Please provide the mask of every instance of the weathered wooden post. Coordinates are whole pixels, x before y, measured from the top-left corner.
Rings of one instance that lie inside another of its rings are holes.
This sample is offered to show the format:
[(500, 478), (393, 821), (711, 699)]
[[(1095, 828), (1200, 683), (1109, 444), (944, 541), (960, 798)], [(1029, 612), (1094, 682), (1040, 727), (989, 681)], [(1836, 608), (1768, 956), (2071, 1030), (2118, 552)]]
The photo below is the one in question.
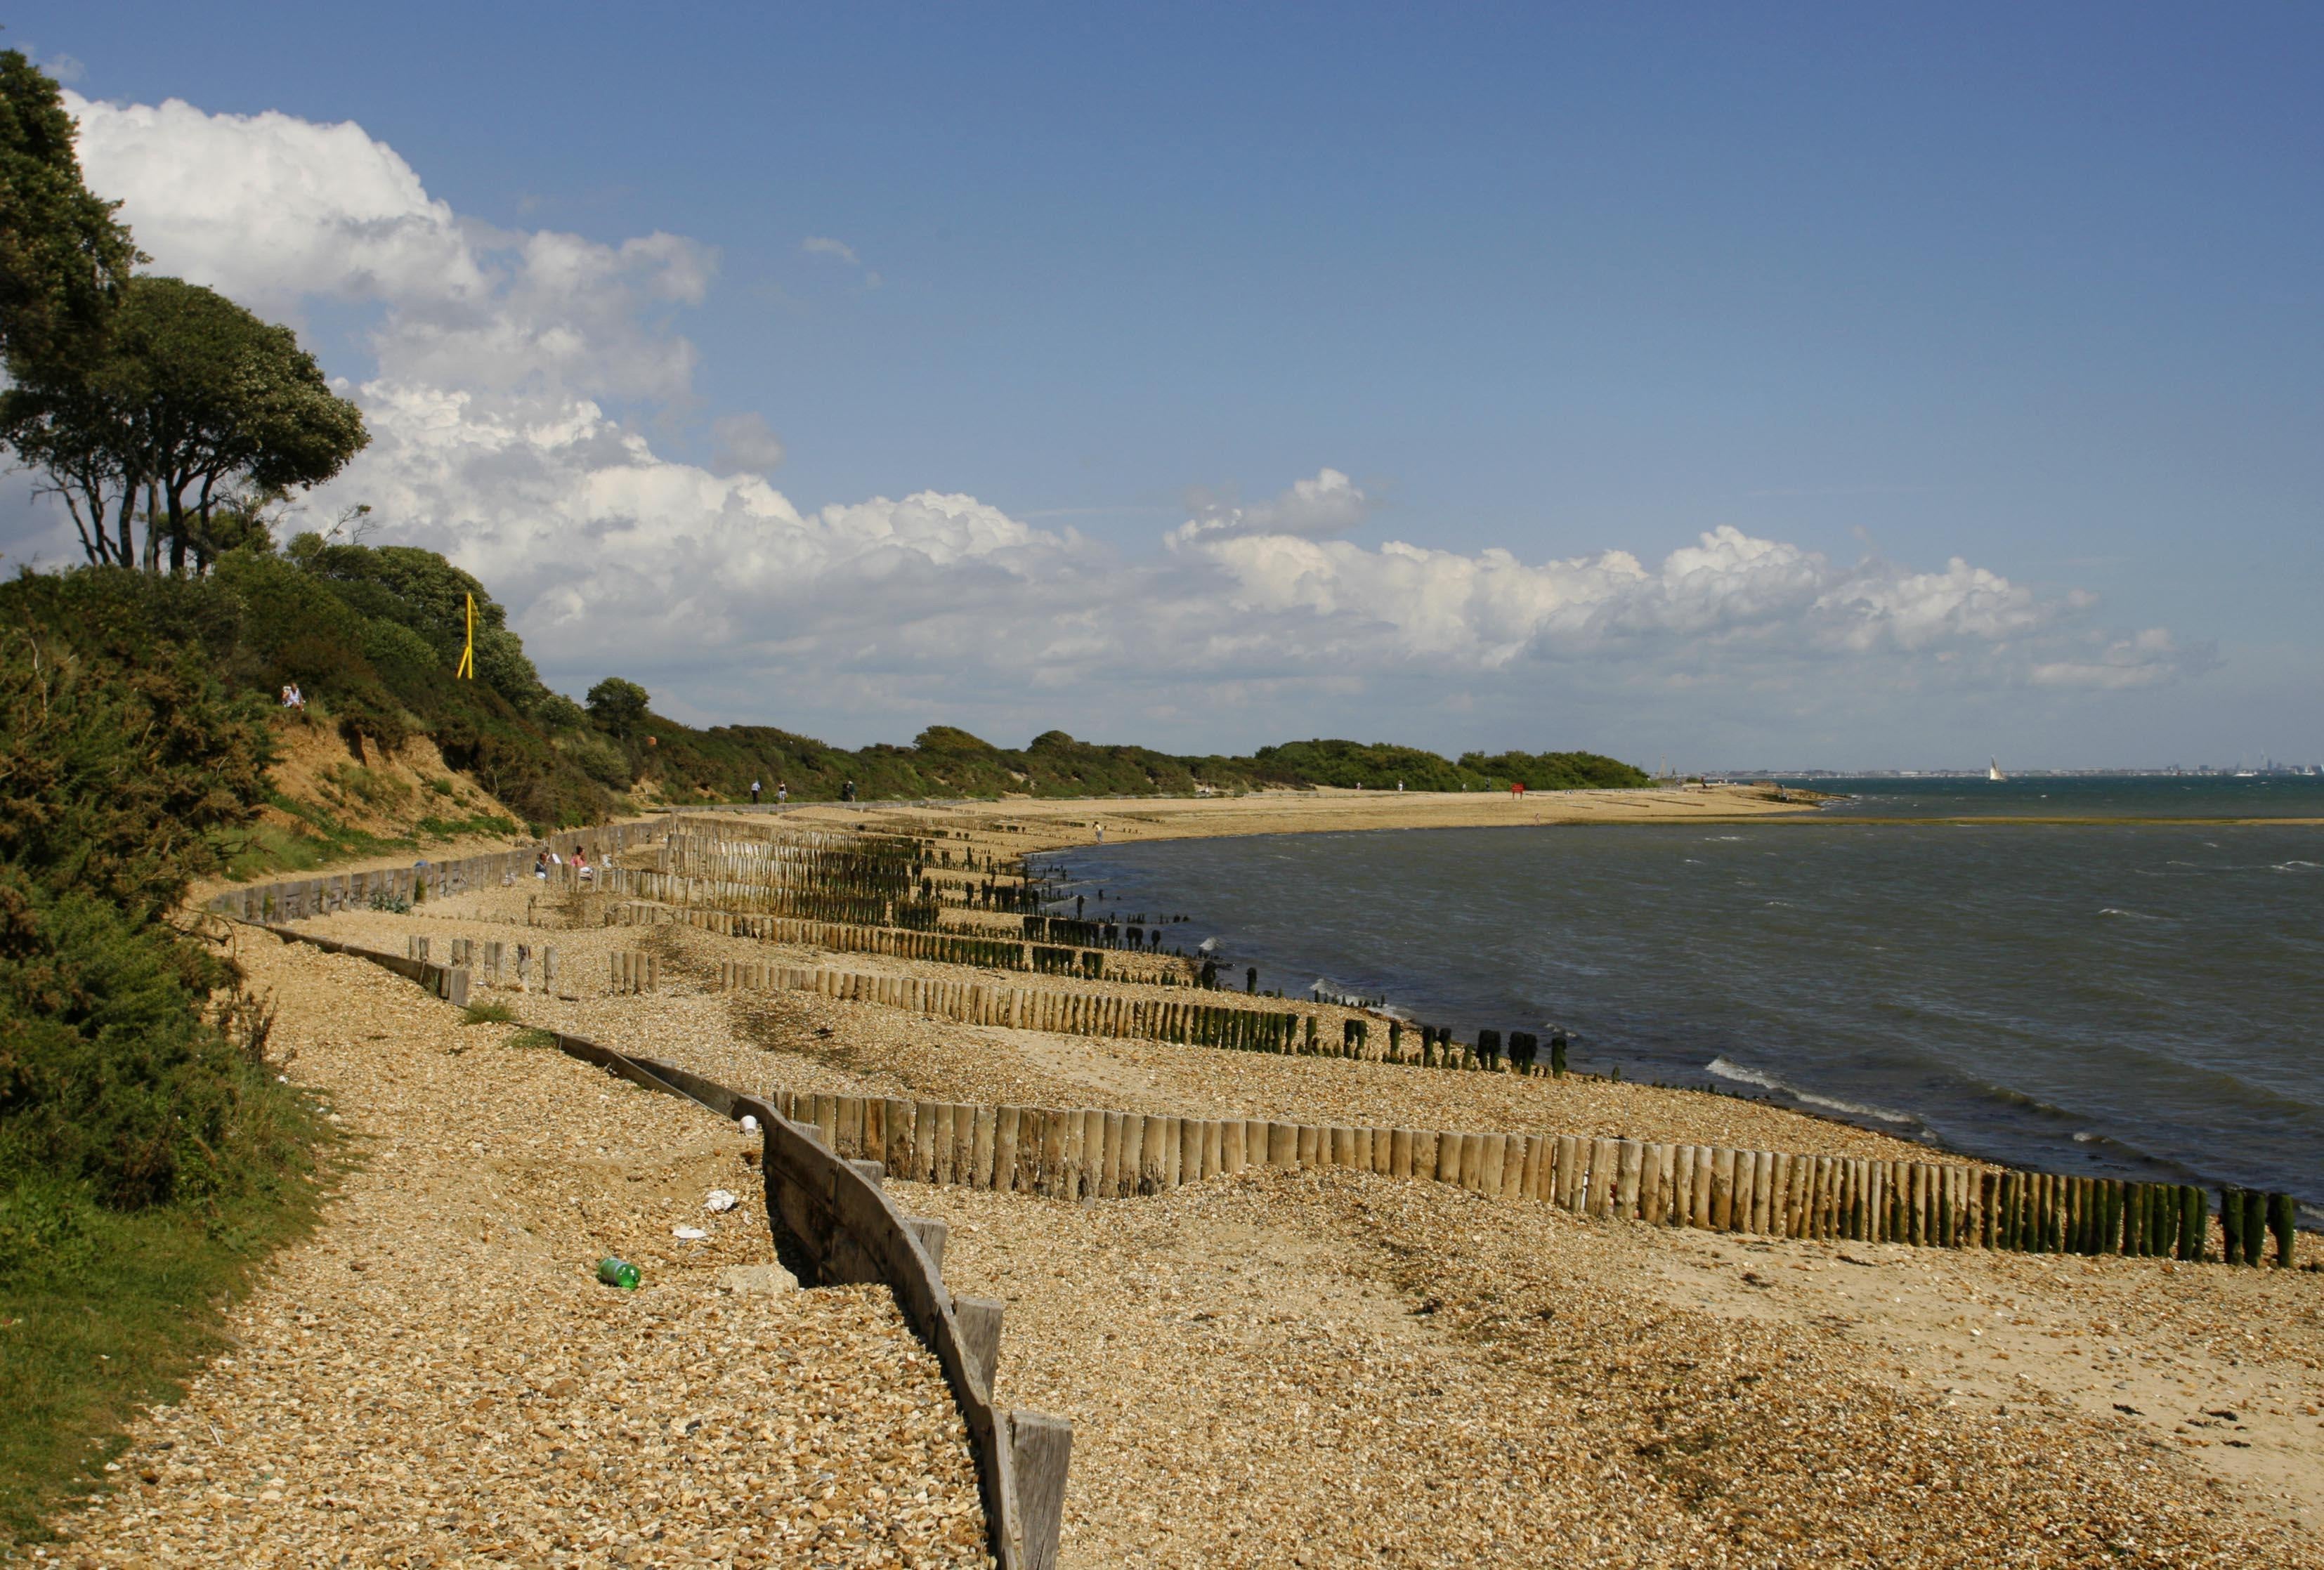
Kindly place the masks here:
[(2274, 1265), (2278, 1268), (2288, 1269), (2293, 1267), (2296, 1239), (2296, 1202), (2290, 1194), (2276, 1193), (2266, 1196), (2267, 1224), (2275, 1242)]
[(2204, 1260), (2208, 1252), (2209, 1208), (2203, 1191), (2195, 1186), (2183, 1185), (2175, 1189), (2181, 1217), (2178, 1258), (2198, 1263)]
[(1537, 1070), (1538, 1039), (1530, 1032), (1518, 1031), (1510, 1033), (1509, 1048), (1513, 1067), (1517, 1074), (1531, 1076)]
[(2242, 1190), (2244, 1265), (2256, 1267), (2263, 1262), (2267, 1230), (2266, 1196), (2259, 1190)]
[(1563, 1078), (1567, 1071), (1567, 1039), (1563, 1030), (1554, 1030), (1550, 1039), (1551, 1069), (1554, 1077)]
[(1499, 1072), (1502, 1048), (1501, 1032), (1492, 1029), (1480, 1029), (1478, 1033), (1477, 1054), (1483, 1069), (1488, 1072)]

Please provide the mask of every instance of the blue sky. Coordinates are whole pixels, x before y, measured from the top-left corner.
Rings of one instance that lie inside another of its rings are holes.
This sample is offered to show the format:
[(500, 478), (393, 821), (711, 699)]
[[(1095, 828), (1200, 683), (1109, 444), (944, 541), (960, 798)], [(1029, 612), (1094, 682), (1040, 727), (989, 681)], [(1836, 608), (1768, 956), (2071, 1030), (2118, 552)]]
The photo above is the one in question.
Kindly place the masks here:
[[(450, 550), (502, 591), (559, 686), (632, 674), (687, 718), (779, 722), (840, 740), (899, 739), (940, 718), (1016, 742), (1044, 727), (1207, 751), (1323, 732), (1457, 746), (1579, 745), (1714, 766), (2154, 763), (2324, 754), (2319, 550), (2324, 14), (2108, 7), (1486, 9), (703, 8), (169, 8), (17, 6), (6, 34), (113, 114), (83, 143), (161, 269), (197, 276), (290, 320), (364, 399), (381, 441), (317, 508), (370, 499), (393, 537)], [(347, 121), (418, 185), (340, 212), (308, 199), (354, 182)], [(66, 555), (20, 494), (0, 549)], [(391, 220), (435, 238), (386, 268), (361, 250)], [(456, 460), (428, 442), (449, 396), (473, 426)], [(556, 449), (512, 457), (507, 431), (556, 428)], [(177, 97), (198, 120), (128, 116)]]

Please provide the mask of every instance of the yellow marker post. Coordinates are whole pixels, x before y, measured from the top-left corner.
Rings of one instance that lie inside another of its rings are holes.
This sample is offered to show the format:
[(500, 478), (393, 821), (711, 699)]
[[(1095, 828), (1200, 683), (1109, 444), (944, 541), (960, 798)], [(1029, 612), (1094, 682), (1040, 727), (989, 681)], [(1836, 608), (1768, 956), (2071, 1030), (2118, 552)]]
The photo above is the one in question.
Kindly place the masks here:
[(475, 612), (473, 594), (467, 594), (466, 597), (466, 639), (463, 655), (456, 673), (456, 678), (474, 680), (474, 633)]

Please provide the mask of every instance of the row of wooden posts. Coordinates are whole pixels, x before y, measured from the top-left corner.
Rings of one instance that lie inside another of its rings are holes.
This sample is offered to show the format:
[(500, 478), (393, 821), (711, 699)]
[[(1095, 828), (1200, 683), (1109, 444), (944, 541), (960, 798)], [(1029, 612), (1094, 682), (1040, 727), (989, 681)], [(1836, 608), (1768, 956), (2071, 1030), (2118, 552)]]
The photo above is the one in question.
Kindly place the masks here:
[[(1336, 1036), (1315, 1011), (1236, 1006), (807, 967), (722, 962), (718, 982), (723, 990), (811, 990), (835, 999), (881, 1003), (971, 1023), (1091, 1036), (1154, 1039), (1224, 1048), (1358, 1059), (1373, 1057), (1370, 1020), (1342, 1018)], [(1498, 1051), (1485, 1057), (1450, 1041), (1450, 1031), (1413, 1031), (1409, 1044), (1400, 1022), (1392, 1022), (1382, 1060), (1429, 1067), (1499, 1069), (1503, 1060)], [(1530, 1060), (1519, 1059), (1512, 1067), (1531, 1069)]]
[(1344, 1045), (1328, 1040), (1314, 1014), (913, 976), (845, 972), (816, 967), (723, 962), (718, 983), (724, 989), (815, 991), (835, 999), (881, 1003), (969, 1023), (1094, 1036), (1158, 1039), (1194, 1045), (1351, 1057), (1360, 1050), (1351, 1036)]
[(703, 907), (727, 912), (752, 910), (774, 916), (877, 927), (890, 926), (927, 930), (936, 927), (938, 906), (909, 898), (797, 889), (774, 889), (760, 884), (644, 869), (605, 867), (595, 882), (601, 891), (680, 906)]
[[(978, 1105), (785, 1091), (773, 1098), (786, 1117), (818, 1127), (831, 1150), (849, 1159), (876, 1159), (899, 1178), (1077, 1199), (1152, 1194), (1254, 1166), (1280, 1169), (1336, 1168), (1452, 1184), (1488, 1198), (1530, 1198), (1596, 1218), (1763, 1235), (2040, 1251), (2045, 1249), (2157, 1255), (2173, 1252), (2158, 1233), (2106, 1233), (2091, 1217), (2153, 1216), (2183, 1205), (2190, 1230), (2171, 1233), (2180, 1259), (2221, 1258), (2206, 1238), (2201, 1192), (2175, 1186), (2065, 1178), (1949, 1164), (1807, 1155), (1605, 1138), (1337, 1126), (1078, 1109)], [(2260, 1227), (2237, 1224), (2220, 1239), (2229, 1262), (2261, 1263)], [(2291, 1265), (2296, 1244), (2288, 1205), (2269, 1207), (2286, 1220), (2274, 1235), (2277, 1265)]]
[[(632, 900), (607, 907), (607, 924), (630, 926), (681, 923), (725, 936), (745, 937), (769, 942), (816, 947), (834, 952), (859, 952), (917, 961), (960, 965), (977, 968), (1025, 971), (1051, 967), (1036, 963), (1040, 954), (1028, 955), (1028, 945), (1010, 939), (744, 913)], [(1076, 951), (1062, 950), (1069, 958), (1054, 968), (1097, 975), (1084, 961), (1102, 958), (1095, 950), (1075, 958)]]
[[(449, 965), (466, 971), (485, 985), (527, 992), (533, 990), (537, 980), (539, 990), (552, 993), (559, 974), (558, 956), (554, 947), (452, 937), (447, 941)], [(407, 935), (406, 957), (426, 964), (432, 961), (432, 943), (427, 936)]]
[(617, 995), (655, 992), (659, 990), (659, 956), (650, 952), (635, 951), (617, 951), (609, 955), (610, 991)]
[(1983, 1173), (1971, 1167), (1787, 1154), (1602, 1138), (1315, 1125), (1253, 1119), (1213, 1119), (1082, 1109), (971, 1105), (797, 1092), (776, 1099), (787, 1116), (819, 1126), (836, 1152), (880, 1161), (901, 1178), (1077, 1198), (1149, 1194), (1250, 1167), (1351, 1168), (1392, 1178), (1443, 1181), (1489, 1198), (1532, 1198), (1593, 1217), (1763, 1234), (1965, 1245), (1983, 1240), (1969, 1220)]
[(568, 858), (576, 849), (609, 856), (650, 836), (650, 825), (632, 823), (560, 832), (523, 849), (493, 853), (403, 868), (339, 873), (255, 884), (223, 891), (208, 901), (210, 910), (247, 921), (291, 921), (344, 910), (367, 909), (376, 900), (410, 903), (478, 888), (508, 885), (532, 873), (538, 855), (543, 849)]
[(655, 871), (693, 874), (765, 887), (894, 895), (908, 887), (919, 864), (918, 846), (909, 841), (834, 847), (814, 847), (780, 843), (739, 841), (675, 833), (655, 853)]

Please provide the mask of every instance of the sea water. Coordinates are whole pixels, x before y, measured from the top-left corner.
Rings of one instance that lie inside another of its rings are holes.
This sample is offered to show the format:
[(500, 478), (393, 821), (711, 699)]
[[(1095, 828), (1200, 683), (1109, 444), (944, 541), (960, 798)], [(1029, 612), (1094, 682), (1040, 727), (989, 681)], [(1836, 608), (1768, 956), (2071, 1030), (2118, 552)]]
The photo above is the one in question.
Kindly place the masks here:
[(2128, 780), (1807, 781), (1852, 796), (1805, 822), (1434, 829), (1193, 840), (1087, 849), (1048, 858), (1096, 915), (1185, 913), (1165, 941), (1188, 951), (1211, 937), (1234, 986), (1256, 965), (1262, 990), (1377, 996), (1406, 1018), (1458, 1028), (1569, 1031), (1576, 1067), (1759, 1095), (1966, 1153), (2054, 1171), (2283, 1189), (2324, 1205), (2324, 827), (2175, 819), (2324, 817), (2324, 780)]

